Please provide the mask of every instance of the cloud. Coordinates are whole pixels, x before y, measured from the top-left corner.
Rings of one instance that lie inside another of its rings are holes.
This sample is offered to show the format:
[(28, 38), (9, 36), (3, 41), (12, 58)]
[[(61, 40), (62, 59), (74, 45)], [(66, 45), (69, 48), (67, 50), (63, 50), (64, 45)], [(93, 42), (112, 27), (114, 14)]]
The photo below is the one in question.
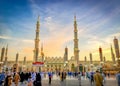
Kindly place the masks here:
[[(90, 52), (94, 54), (93, 55), (94, 60), (98, 60), (99, 58), (99, 49), (98, 51), (99, 47), (100, 46), (101, 46), (103, 51), (103, 56), (107, 56), (106, 57), (107, 60), (111, 60), (111, 53), (110, 48), (111, 44), (114, 45), (113, 40), (115, 35), (119, 40), (120, 36), (120, 33), (118, 32), (119, 33), (115, 33), (105, 36), (107, 37), (101, 37), (93, 35), (91, 35), (89, 34), (85, 36), (86, 41), (87, 40), (85, 44), (83, 45), (85, 46), (80, 46), (80, 50), (82, 49), (82, 51), (80, 51), (80, 57), (81, 55), (82, 59), (81, 57), (82, 61), (84, 56), (85, 56), (85, 55), (89, 57), (89, 54)], [(119, 44), (120, 46), (120, 41)], [(114, 46), (113, 49), (114, 51)]]
[(23, 39), (22, 41), (28, 43), (32, 43), (33, 45), (34, 41), (34, 40)]
[(39, 6), (38, 3), (37, 4), (35, 0), (29, 0), (31, 9), (33, 16), (34, 17), (40, 15), (40, 16), (43, 15), (43, 14), (45, 10), (44, 8)]
[(10, 36), (12, 33), (11, 28), (10, 30), (9, 25), (0, 21), (0, 35), (5, 36)]
[(11, 37), (7, 36), (0, 36), (0, 39), (11, 39)]
[[(40, 37), (44, 40), (45, 48), (46, 55), (51, 56), (57, 56), (57, 55), (61, 56), (62, 55), (63, 57), (64, 52), (65, 51), (63, 51), (65, 46), (64, 46), (66, 42), (73, 40), (73, 34), (72, 36), (73, 31), (73, 27), (72, 29), (71, 24), (67, 25), (64, 26), (59, 24), (60, 23), (54, 22), (55, 21), (51, 18), (53, 17), (48, 16), (50, 17), (45, 18), (44, 26), (42, 26), (49, 30), (49, 35), (45, 36), (47, 37), (42, 36), (44, 37)], [(68, 31), (70, 35), (67, 35)], [(61, 52), (62, 49), (63, 52)], [(55, 46), (50, 46), (53, 45)]]
[[(86, 13), (88, 12), (84, 13), (86, 14), (81, 16), (78, 18), (79, 26), (80, 26), (84, 28), (83, 35), (86, 34), (90, 33), (91, 31), (91, 34), (96, 32), (100, 30), (102, 30), (101, 35), (104, 31), (108, 31), (107, 32), (111, 29), (108, 29), (109, 28), (113, 29), (110, 27), (106, 28), (106, 29), (104, 29), (106, 24), (107, 26), (109, 23), (109, 26), (114, 23), (111, 23), (111, 22), (115, 17), (119, 15), (120, 11), (119, 8), (116, 8), (109, 13), (110, 14), (106, 14), (98, 11), (100, 10), (97, 8), (93, 8), (90, 10), (90, 14), (89, 11), (87, 15)], [(92, 15), (95, 14), (97, 15)]]
[(100, 46), (105, 48), (110, 47), (110, 44), (113, 44), (113, 40), (115, 36), (118, 38), (120, 38), (120, 33), (118, 32), (119, 33), (115, 33), (105, 36), (107, 37), (100, 37), (96, 35), (91, 35), (89, 34), (85, 36), (87, 41), (87, 45), (89, 45), (85, 48), (93, 48), (91, 47), (95, 48)]
[[(36, 30), (35, 26), (38, 14), (39, 16), (39, 13), (41, 17), (40, 22), (40, 44), (43, 43), (44, 45), (44, 52), (46, 56), (63, 56), (64, 54), (64, 49), (67, 45), (69, 49), (69, 56), (71, 57), (74, 51), (73, 50), (73, 46), (74, 46), (73, 42), (74, 36), (74, 32), (73, 20), (74, 12), (76, 11), (77, 16), (78, 32), (79, 43), (80, 55), (80, 59), (84, 57), (86, 54), (88, 57), (89, 53), (89, 52), (96, 53), (98, 54), (95, 57), (99, 58), (98, 50), (99, 46), (103, 47), (106, 52), (108, 51), (106, 49), (110, 48), (110, 43), (113, 42), (113, 37), (115, 34), (118, 38), (120, 37), (119, 33), (111, 33), (110, 35), (107, 33), (104, 35), (105, 31), (109, 32), (112, 28), (106, 29), (105, 25), (106, 25), (110, 26), (111, 24), (112, 19), (114, 19), (119, 13), (120, 12), (118, 8), (115, 9), (108, 14), (104, 14), (106, 13), (100, 11), (101, 5), (102, 4), (98, 4), (89, 8), (87, 7), (90, 7), (83, 4), (83, 5), (72, 7), (66, 6), (64, 8), (64, 3), (56, 3), (48, 4), (50, 3), (45, 4), (37, 3), (37, 1), (35, 0), (29, 0), (31, 9), (30, 9), (32, 13), (32, 17), (28, 18), (23, 17), (18, 19), (18, 18), (14, 20), (14, 17), (13, 20), (11, 22), (10, 26), (12, 30), (12, 35), (4, 35), (6, 36), (1, 35), (0, 38), (1, 39), (9, 40), (10, 42), (11, 49), (14, 48), (13, 52), (10, 51), (10, 53), (13, 53), (17, 51), (21, 53), (21, 57), (24, 57), (26, 54), (28, 58), (33, 58), (33, 54), (32, 50), (34, 49), (35, 29)], [(100, 30), (100, 33), (96, 33), (97, 31), (99, 32)], [(14, 54), (10, 55), (13, 56), (14, 56)], [(2, 31), (4, 29), (3, 27)], [(100, 36), (101, 35), (102, 35), (104, 36)], [(59, 8), (60, 6), (60, 10)]]
[(0, 36), (0, 40), (1, 39), (9, 40), (10, 42), (10, 40), (18, 42), (30, 43), (34, 43), (34, 40), (25, 39), (23, 38), (24, 39), (19, 38), (15, 38), (8, 36)]

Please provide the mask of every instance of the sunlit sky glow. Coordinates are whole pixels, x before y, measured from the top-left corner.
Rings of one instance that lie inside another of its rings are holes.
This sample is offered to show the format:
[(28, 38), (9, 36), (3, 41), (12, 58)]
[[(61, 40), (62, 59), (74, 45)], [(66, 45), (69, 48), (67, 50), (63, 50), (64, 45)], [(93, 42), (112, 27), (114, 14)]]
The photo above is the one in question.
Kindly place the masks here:
[(18, 60), (23, 60), (24, 56), (26, 56), (28, 61), (33, 59), (34, 40), (35, 38), (36, 23), (38, 15), (40, 15), (40, 46), (42, 42), (43, 43), (44, 51), (45, 56), (56, 57), (63, 57), (64, 53), (64, 49), (67, 45), (68, 49), (69, 57), (70, 59), (73, 54), (73, 47), (74, 32), (73, 34), (74, 29), (73, 25), (74, 21), (74, 14), (76, 14), (77, 18), (78, 36), (79, 40), (80, 60), (84, 60), (84, 57), (87, 56), (88, 61), (89, 59), (89, 52), (93, 53), (93, 60), (99, 60), (99, 56), (98, 49), (100, 45), (103, 49), (103, 55), (107, 57), (106, 58), (107, 60), (111, 60), (110, 48), (110, 44), (114, 45), (113, 44), (113, 39), (115, 35), (120, 41), (120, 0), (1, 0), (0, 3), (0, 52), (2, 47), (4, 47), (8, 44), (9, 45), (8, 60), (15, 60), (15, 56), (18, 51), (20, 55)]

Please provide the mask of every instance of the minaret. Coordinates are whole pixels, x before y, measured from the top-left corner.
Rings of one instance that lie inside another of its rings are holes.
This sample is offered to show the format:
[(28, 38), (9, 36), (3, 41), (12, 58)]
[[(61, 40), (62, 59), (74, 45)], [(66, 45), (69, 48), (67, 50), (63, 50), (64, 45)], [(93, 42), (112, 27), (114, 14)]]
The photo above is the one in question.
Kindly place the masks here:
[(77, 31), (78, 33), (77, 26), (76, 16), (74, 16), (74, 57), (77, 62), (78, 65), (79, 58), (79, 54), (78, 41), (78, 35)]
[(16, 57), (16, 61), (15, 61), (17, 65), (18, 61), (19, 54), (17, 52)]
[(3, 62), (5, 50), (4, 46), (1, 51), (1, 62)]
[(26, 55), (24, 58), (23, 65), (26, 65)]
[(67, 61), (68, 61), (68, 49), (66, 45), (64, 57), (64, 62)]
[(103, 59), (102, 48), (100, 47), (99, 48), (99, 52), (100, 60), (102, 63)]
[(37, 62), (38, 61), (39, 53), (39, 40), (40, 42), (39, 37), (40, 27), (40, 23), (39, 19), (40, 20), (38, 15), (38, 18), (36, 26), (36, 35), (35, 42), (34, 55), (34, 62)]
[(42, 63), (44, 60), (44, 56), (43, 47), (43, 43), (41, 46), (41, 51)]
[(115, 57), (112, 46), (111, 44), (111, 54), (112, 60), (115, 65), (116, 61), (115, 63)]
[(92, 53), (88, 54), (90, 55), (90, 64), (94, 63), (93, 62), (92, 57)]
[(119, 49), (119, 45), (118, 40), (115, 36), (113, 41), (114, 43), (115, 52), (116, 54), (116, 58), (119, 59), (120, 58)]
[(4, 65), (7, 65), (7, 58), (8, 48), (8, 44), (5, 51), (5, 58)]

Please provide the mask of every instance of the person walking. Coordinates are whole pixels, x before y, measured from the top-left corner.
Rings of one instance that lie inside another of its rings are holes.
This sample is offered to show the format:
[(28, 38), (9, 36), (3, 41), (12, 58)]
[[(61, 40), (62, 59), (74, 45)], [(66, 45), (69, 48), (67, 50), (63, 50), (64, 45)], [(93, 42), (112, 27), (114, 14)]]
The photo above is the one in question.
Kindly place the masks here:
[(94, 73), (92, 71), (90, 75), (90, 80), (91, 86), (94, 84)]
[(64, 80), (66, 80), (67, 73), (64, 71), (63, 74)]
[(79, 86), (81, 86), (81, 73), (79, 72), (78, 74)]
[(2, 86), (4, 82), (5, 78), (5, 73), (3, 71), (0, 75), (0, 86)]
[(49, 82), (49, 84), (51, 84), (52, 74), (51, 72), (48, 72)]
[(101, 74), (97, 71), (96, 72), (94, 75), (95, 86), (103, 86), (103, 79)]
[(12, 86), (12, 78), (10, 74), (8, 74), (5, 79), (4, 86)]
[(61, 72), (61, 81), (64, 81), (64, 72)]
[(31, 76), (29, 76), (28, 81), (28, 86), (32, 86), (32, 80)]
[(20, 77), (18, 73), (16, 73), (14, 77), (14, 80), (15, 86), (18, 86), (19, 80), (20, 82)]
[(41, 81), (41, 77), (40, 73), (37, 73), (36, 76), (36, 80), (34, 82), (34, 86), (42, 86)]
[(20, 73), (20, 78), (21, 80), (20, 81), (22, 85), (25, 79), (24, 75), (25, 77), (25, 74), (23, 73), (24, 72)]
[(120, 70), (116, 76), (117, 81), (118, 85), (119, 86), (120, 86)]
[(105, 73), (103, 71), (102, 73), (103, 81), (103, 85), (105, 85), (106, 81)]

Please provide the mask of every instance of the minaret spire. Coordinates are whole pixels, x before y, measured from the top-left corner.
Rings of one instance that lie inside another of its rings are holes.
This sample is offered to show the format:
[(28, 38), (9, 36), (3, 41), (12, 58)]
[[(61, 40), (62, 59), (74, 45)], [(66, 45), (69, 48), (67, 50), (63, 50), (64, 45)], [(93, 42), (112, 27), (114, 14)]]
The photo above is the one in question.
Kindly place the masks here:
[(4, 64), (7, 65), (7, 61), (8, 57), (7, 59), (8, 49), (8, 44), (7, 44), (5, 52), (5, 59)]
[(5, 47), (3, 47), (1, 51), (1, 57), (0, 61), (3, 62), (5, 51)]
[(103, 60), (103, 55), (101, 45), (99, 48), (99, 54), (101, 63)]
[(77, 27), (76, 14), (74, 17), (74, 57), (77, 62), (78, 65), (79, 58), (79, 54), (78, 41), (78, 32)]
[(26, 65), (26, 55), (24, 58), (23, 65)]
[(115, 57), (112, 46), (111, 44), (111, 55), (113, 63), (115, 64)]
[(68, 49), (66, 45), (65, 49), (64, 58), (64, 62), (68, 61)]
[(38, 16), (36, 27), (36, 34), (35, 43), (35, 47), (33, 53), (34, 51), (34, 60), (35, 62), (38, 61), (39, 53), (39, 43), (40, 39), (39, 38), (40, 26), (40, 16)]
[(113, 41), (114, 43), (115, 52), (117, 60), (118, 59), (120, 58), (119, 45), (119, 43), (117, 42), (119, 42), (117, 38), (115, 36)]
[(92, 54), (92, 53), (89, 54), (90, 58), (90, 63), (92, 64), (93, 63)]
[(40, 22), (40, 15), (38, 15), (37, 23), (38, 22)]
[(74, 16), (74, 21), (76, 21), (76, 13)]

